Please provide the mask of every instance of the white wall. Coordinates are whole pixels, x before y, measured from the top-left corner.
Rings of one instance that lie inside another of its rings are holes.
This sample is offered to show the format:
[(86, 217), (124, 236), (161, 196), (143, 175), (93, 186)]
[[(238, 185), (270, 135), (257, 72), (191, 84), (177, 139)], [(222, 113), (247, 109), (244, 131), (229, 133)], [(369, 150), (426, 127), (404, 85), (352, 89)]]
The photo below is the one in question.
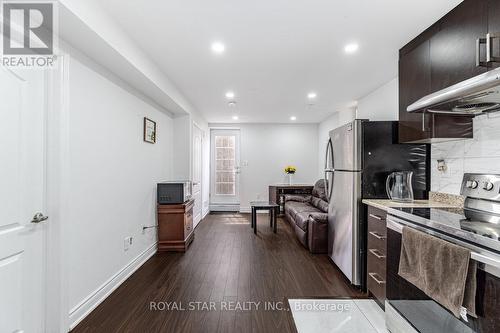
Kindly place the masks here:
[(390, 81), (358, 100), (356, 107), (336, 112), (319, 124), (318, 135), (318, 157), (319, 175), (323, 178), (325, 151), (329, 136), (329, 131), (341, 126), (355, 119), (368, 119), (372, 121), (390, 121), (399, 119), (398, 90), (398, 78), (396, 77)]
[[(173, 120), (165, 113), (160, 111), (136, 96), (135, 92), (127, 90), (124, 85), (118, 84), (96, 72), (89, 61), (83, 63), (72, 57), (69, 68), (69, 119), (70, 174), (69, 223), (68, 248), (62, 250), (69, 252), (69, 292), (70, 322), (77, 320), (89, 310), (109, 288), (120, 283), (124, 273), (128, 272), (136, 259), (143, 259), (155, 250), (156, 236), (154, 228), (142, 234), (142, 225), (156, 225), (155, 193), (156, 183), (172, 177), (173, 143)], [(145, 116), (157, 122), (157, 144), (150, 144), (143, 141), (143, 120)], [(128, 251), (124, 251), (124, 237), (133, 236), (133, 244)]]
[(191, 117), (188, 115), (175, 117), (174, 120), (173, 132), (175, 143), (174, 147), (173, 172), (173, 179), (178, 180), (187, 180), (191, 179), (191, 172), (192, 150), (192, 124)]
[(398, 76), (367, 95), (359, 99), (358, 102), (357, 119), (368, 119), (372, 121), (390, 121), (399, 119), (399, 111), (398, 80)]
[[(441, 192), (458, 195), (464, 173), (485, 173), (500, 174), (500, 113), (488, 115), (484, 115), (474, 118), (474, 138), (469, 140), (443, 143), (432, 144), (431, 152), (432, 156), (431, 171), (431, 187), (432, 191)], [(447, 170), (443, 172), (437, 170), (437, 160), (444, 159), (447, 165)]]
[(329, 133), (330, 131), (339, 127), (356, 119), (356, 108), (352, 108), (337, 112), (336, 112), (319, 124), (318, 129), (318, 144), (317, 148), (318, 168), (318, 177), (320, 178), (324, 177), (324, 167), (326, 147), (329, 139)]
[(318, 163), (316, 150), (318, 137), (318, 124), (226, 124), (222, 125), (210, 124), (215, 127), (239, 127), (241, 132), (240, 140), (241, 144), (240, 153), (242, 167), (240, 177), (241, 212), (250, 212), (249, 202), (253, 200), (268, 200), (268, 185), (278, 183), (284, 183), (286, 179), (283, 169), (288, 165), (293, 165), (297, 167), (297, 172), (294, 176), (294, 183), (307, 183), (312, 184), (318, 179), (317, 174)]

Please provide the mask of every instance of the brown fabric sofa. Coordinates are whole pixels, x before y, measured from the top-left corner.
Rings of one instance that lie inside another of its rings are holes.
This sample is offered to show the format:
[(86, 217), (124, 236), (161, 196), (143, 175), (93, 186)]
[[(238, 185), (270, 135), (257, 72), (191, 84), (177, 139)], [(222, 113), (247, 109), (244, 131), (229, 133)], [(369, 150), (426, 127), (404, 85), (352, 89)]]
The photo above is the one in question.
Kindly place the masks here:
[(311, 195), (285, 195), (285, 217), (294, 230), (299, 241), (313, 253), (327, 253), (328, 235), (328, 204), (323, 179), (316, 182)]

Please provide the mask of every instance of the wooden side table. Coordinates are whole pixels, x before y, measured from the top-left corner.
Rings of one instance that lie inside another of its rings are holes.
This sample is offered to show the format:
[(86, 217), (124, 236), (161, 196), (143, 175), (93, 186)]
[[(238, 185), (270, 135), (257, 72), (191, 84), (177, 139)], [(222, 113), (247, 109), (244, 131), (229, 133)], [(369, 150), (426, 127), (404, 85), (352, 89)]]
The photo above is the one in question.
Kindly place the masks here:
[(178, 251), (185, 252), (194, 238), (193, 217), (193, 212), (194, 200), (193, 199), (183, 204), (159, 205), (157, 207), (158, 223), (158, 251)]
[(271, 202), (265, 201), (254, 201), (250, 203), (252, 213), (251, 222), (251, 226), (253, 229), (255, 235), (257, 232), (257, 211), (261, 210), (265, 210), (269, 211), (270, 217), (270, 225), (273, 229), (273, 232), (276, 233), (277, 231), (277, 217), (279, 205)]
[(279, 205), (279, 215), (284, 214), (284, 196), (287, 194), (304, 194), (308, 195), (311, 194), (314, 186), (309, 184), (295, 184), (291, 185), (283, 184), (275, 184), (269, 186), (269, 202), (271, 202)]

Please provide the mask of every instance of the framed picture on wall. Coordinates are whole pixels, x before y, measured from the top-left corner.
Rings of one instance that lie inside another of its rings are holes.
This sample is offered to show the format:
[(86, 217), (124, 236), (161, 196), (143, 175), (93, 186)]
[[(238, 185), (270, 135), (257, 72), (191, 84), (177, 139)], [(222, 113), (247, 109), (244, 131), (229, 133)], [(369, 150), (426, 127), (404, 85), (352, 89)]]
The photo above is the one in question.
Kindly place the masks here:
[(144, 137), (144, 141), (150, 143), (154, 144), (156, 141), (156, 122), (146, 117), (144, 117), (144, 129), (143, 133)]

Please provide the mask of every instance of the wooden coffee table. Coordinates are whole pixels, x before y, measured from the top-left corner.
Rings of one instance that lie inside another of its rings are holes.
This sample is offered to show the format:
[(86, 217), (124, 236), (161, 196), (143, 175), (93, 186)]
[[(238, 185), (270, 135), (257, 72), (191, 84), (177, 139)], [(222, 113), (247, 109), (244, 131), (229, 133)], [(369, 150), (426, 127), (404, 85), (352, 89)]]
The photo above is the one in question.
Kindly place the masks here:
[(250, 203), (252, 215), (251, 220), (251, 226), (253, 229), (255, 235), (257, 232), (257, 218), (256, 213), (260, 210), (265, 210), (269, 212), (270, 216), (270, 225), (273, 229), (273, 232), (276, 233), (277, 231), (277, 216), (279, 212), (279, 205), (272, 202), (266, 201), (252, 201)]

